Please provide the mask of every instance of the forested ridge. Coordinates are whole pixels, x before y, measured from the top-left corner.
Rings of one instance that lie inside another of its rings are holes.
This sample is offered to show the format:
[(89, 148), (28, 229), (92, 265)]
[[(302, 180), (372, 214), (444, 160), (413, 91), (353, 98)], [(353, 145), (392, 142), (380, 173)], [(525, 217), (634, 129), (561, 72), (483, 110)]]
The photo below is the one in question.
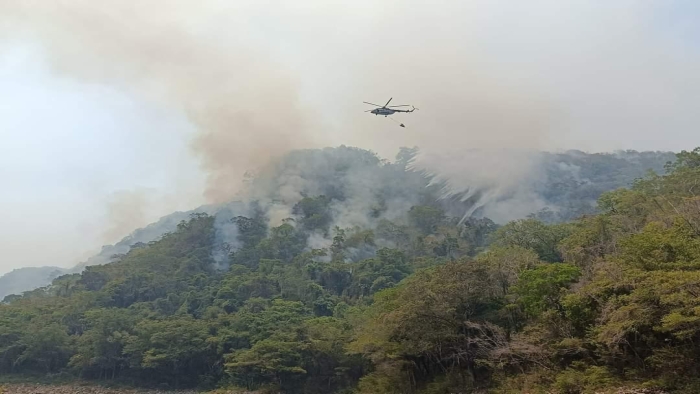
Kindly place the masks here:
[[(252, 182), (259, 193), (245, 205), (223, 206), (213, 213), (195, 213), (157, 240), (136, 244), (110, 264), (87, 267), (82, 273), (60, 276), (50, 286), (6, 298), (0, 306), (0, 373), (4, 375), (49, 375), (72, 379), (121, 382), (136, 386), (201, 388), (234, 387), (262, 392), (309, 393), (514, 393), (529, 392), (590, 393), (623, 387), (647, 387), (682, 393), (700, 393), (700, 161), (700, 148), (679, 153), (663, 174), (650, 173), (627, 188), (607, 192), (598, 198), (597, 211), (581, 208), (582, 217), (565, 221), (576, 209), (540, 213), (501, 225), (477, 216), (462, 220), (459, 207), (440, 198), (441, 189), (423, 173), (409, 169), (414, 152), (404, 149), (395, 162), (382, 161), (369, 152), (348, 148), (292, 154), (275, 171)], [(578, 194), (580, 201), (588, 201), (591, 195)], [(576, 201), (574, 194), (560, 201)]]
[[(530, 159), (536, 164), (532, 171), (537, 175), (529, 179), (519, 180), (520, 194), (510, 195), (501, 195), (477, 209), (472, 216), (483, 217), (483, 207), (497, 212), (524, 204), (532, 210), (532, 215), (548, 223), (572, 220), (583, 214), (594, 212), (597, 199), (604, 192), (627, 186), (637, 178), (644, 176), (647, 170), (663, 172), (665, 163), (676, 159), (672, 152), (654, 152), (620, 151), (613, 153), (587, 153), (573, 150), (559, 153), (538, 152)], [(134, 243), (146, 243), (156, 239), (163, 233), (173, 231), (181, 220), (187, 219), (189, 214), (202, 212), (217, 215), (216, 206), (203, 206), (188, 212), (174, 212), (143, 228), (137, 229), (114, 245), (105, 245), (99, 253), (71, 268), (45, 267), (17, 269), (0, 277), (0, 299), (10, 294), (17, 294), (48, 285), (57, 276), (81, 272), (86, 266), (99, 265), (114, 261), (114, 256), (126, 253)], [(323, 163), (332, 166), (350, 151), (351, 166), (363, 163), (376, 167), (380, 163), (374, 158), (369, 158), (360, 150), (337, 148), (327, 150), (333, 158), (329, 160), (308, 160), (302, 164), (308, 167), (302, 170), (305, 179), (328, 180), (328, 176), (313, 170)], [(411, 161), (411, 157), (417, 152), (413, 149), (402, 149), (400, 156), (402, 161)], [(319, 156), (319, 152), (314, 150), (290, 155), (299, 158)], [(426, 179), (414, 179), (408, 187), (417, 184), (423, 186)], [(521, 218), (516, 215), (504, 214), (501, 219), (510, 220)], [(308, 195), (318, 195), (319, 191), (307, 190)], [(412, 194), (421, 194), (420, 190), (411, 187)], [(462, 215), (464, 211), (450, 211), (457, 216)], [(325, 190), (328, 194), (333, 195), (333, 190)], [(514, 201), (523, 196), (525, 201)], [(492, 203), (502, 203), (495, 208)], [(262, 198), (269, 204), (270, 198)]]

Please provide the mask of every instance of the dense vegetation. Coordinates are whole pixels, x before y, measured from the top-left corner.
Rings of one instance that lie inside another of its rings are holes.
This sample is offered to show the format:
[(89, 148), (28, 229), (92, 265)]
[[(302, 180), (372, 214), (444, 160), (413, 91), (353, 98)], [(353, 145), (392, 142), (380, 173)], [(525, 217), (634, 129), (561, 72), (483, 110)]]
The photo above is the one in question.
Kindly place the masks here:
[(46, 266), (42, 267), (26, 267), (14, 270), (4, 275), (0, 276), (0, 299), (11, 294), (20, 294), (25, 291), (50, 284), (53, 279), (66, 273), (65, 270), (58, 267)]
[[(662, 172), (666, 162), (675, 160), (672, 152), (639, 152), (630, 150), (611, 153), (586, 153), (579, 151), (570, 151), (559, 153), (539, 152), (532, 160), (537, 163), (534, 171), (538, 176), (518, 181), (523, 185), (520, 193), (528, 194), (526, 199), (535, 199), (545, 207), (531, 215), (547, 223), (573, 220), (583, 214), (593, 213), (599, 196), (605, 192), (628, 186), (636, 179), (644, 176), (647, 170)], [(96, 255), (70, 269), (53, 267), (21, 268), (0, 277), (0, 299), (10, 294), (17, 294), (48, 285), (56, 276), (81, 272), (87, 266), (104, 264), (114, 261), (113, 256), (127, 253), (132, 245), (139, 242), (147, 243), (156, 239), (166, 232), (173, 232), (180, 221), (187, 219), (191, 213), (207, 213), (220, 216), (216, 206), (203, 206), (189, 212), (174, 212), (147, 226), (137, 230), (114, 245), (107, 245)], [(338, 148), (327, 150), (338, 159), (348, 152), (353, 160), (375, 166), (379, 164), (377, 158), (369, 158), (363, 151)], [(318, 162), (306, 160), (305, 178), (328, 182), (329, 177), (312, 170), (317, 169)], [(506, 194), (494, 199), (508, 212), (509, 208), (523, 203), (518, 195)], [(409, 162), (416, 151), (412, 149), (403, 149), (397, 158), (398, 161)], [(291, 155), (291, 159), (317, 157), (319, 152), (308, 151)], [(413, 183), (404, 186), (419, 195), (418, 190), (409, 186), (422, 185), (425, 179), (413, 179)], [(473, 214), (478, 217), (483, 215), (483, 209), (492, 207), (489, 200)], [(511, 214), (499, 215), (509, 221), (520, 218)], [(464, 211), (453, 211), (443, 205), (454, 216), (462, 215)], [(318, 195), (318, 191), (307, 190), (307, 194)], [(462, 209), (464, 204), (458, 204), (457, 208)], [(304, 167), (296, 163), (296, 168)], [(329, 159), (320, 162), (329, 163)], [(332, 196), (333, 190), (327, 190)]]
[[(246, 205), (245, 216), (225, 207), (214, 215), (198, 212), (156, 241), (137, 244), (111, 264), (89, 267), (82, 273), (58, 277), (50, 286), (7, 298), (0, 308), (0, 374), (59, 374), (97, 380), (113, 380), (135, 384), (209, 388), (224, 386), (295, 393), (362, 393), (542, 392), (581, 393), (621, 386), (646, 386), (693, 394), (700, 389), (700, 151), (681, 152), (663, 175), (650, 174), (630, 187), (601, 195), (598, 212), (569, 222), (546, 223), (533, 217), (498, 226), (486, 218), (458, 221), (441, 203), (423, 175), (408, 169), (410, 151), (393, 163), (383, 162), (367, 152), (349, 149), (340, 151), (321, 151), (289, 157), (272, 176), (259, 178), (260, 198)], [(287, 218), (273, 220), (282, 211)]]
[(24, 292), (48, 285), (57, 277), (65, 274), (80, 273), (86, 266), (106, 264), (114, 260), (113, 256), (128, 252), (133, 244), (140, 242), (149, 242), (156, 239), (166, 232), (174, 230), (179, 222), (188, 218), (190, 213), (206, 211), (208, 207), (204, 206), (190, 212), (174, 212), (147, 226), (134, 231), (129, 235), (113, 245), (105, 245), (98, 254), (93, 256), (71, 268), (62, 268), (49, 266), (41, 267), (27, 267), (16, 269), (0, 277), (0, 298), (13, 294), (20, 294)]

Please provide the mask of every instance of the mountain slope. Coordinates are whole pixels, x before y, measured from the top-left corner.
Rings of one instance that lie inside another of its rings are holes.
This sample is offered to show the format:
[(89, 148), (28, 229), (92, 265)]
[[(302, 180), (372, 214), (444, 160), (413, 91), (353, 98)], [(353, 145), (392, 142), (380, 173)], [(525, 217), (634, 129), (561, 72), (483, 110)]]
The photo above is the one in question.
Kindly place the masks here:
[[(527, 197), (542, 200), (543, 210), (531, 213), (539, 219), (549, 222), (570, 220), (580, 215), (593, 212), (597, 198), (604, 192), (629, 185), (634, 179), (644, 176), (649, 169), (663, 174), (665, 162), (674, 160), (675, 156), (669, 152), (646, 152), (626, 151), (591, 154), (578, 151), (569, 151), (561, 153), (540, 153), (537, 159), (539, 176), (523, 189), (533, 194)], [(368, 152), (351, 148), (301, 151), (290, 154), (277, 165), (278, 174), (257, 181), (257, 196), (279, 215), (288, 216), (292, 207), (284, 202), (285, 192), (296, 198), (300, 192), (333, 195), (333, 188), (340, 188), (329, 178), (334, 172), (323, 173), (327, 167), (345, 157), (339, 165), (351, 167), (351, 162), (378, 164), (380, 160)], [(15, 294), (48, 285), (52, 278), (46, 274), (57, 270), (64, 274), (81, 272), (86, 266), (104, 264), (113, 261), (113, 256), (127, 253), (133, 244), (151, 242), (167, 232), (173, 231), (181, 220), (187, 219), (191, 213), (204, 212), (211, 213), (218, 212), (222, 218), (227, 215), (232, 217), (247, 211), (245, 204), (238, 204), (233, 214), (227, 206), (204, 206), (188, 212), (176, 212), (162, 218), (158, 221), (134, 232), (116, 244), (104, 246), (98, 254), (70, 269), (53, 268), (29, 269), (19, 269), (0, 277), (0, 299), (9, 294)], [(353, 188), (352, 198), (360, 204), (373, 198), (365, 188), (365, 184), (376, 184), (378, 180), (371, 165), (367, 171), (357, 167), (343, 187)], [(522, 211), (510, 207), (522, 203), (516, 195), (502, 195), (489, 202), (502, 211)], [(470, 208), (463, 202), (448, 207), (450, 201), (443, 201), (443, 208), (457, 217)], [(426, 178), (415, 177), (409, 182), (413, 189), (408, 193), (417, 196), (423, 192), (418, 189), (426, 187)], [(408, 166), (416, 152), (404, 148), (396, 159)], [(386, 209), (402, 209), (415, 203), (409, 199), (394, 199), (397, 205)], [(356, 207), (347, 206), (345, 216), (351, 222)], [(483, 216), (486, 205), (472, 213), (477, 217)], [(393, 179), (386, 178), (381, 181), (399, 183)], [(345, 225), (345, 218), (339, 218), (341, 226)], [(224, 236), (231, 242), (232, 235)], [(518, 219), (511, 214), (508, 219)], [(402, 183), (394, 187), (406, 187)], [(305, 185), (297, 184), (300, 180)]]
[(62, 268), (46, 266), (48, 267), (27, 267), (14, 270), (0, 277), (0, 299), (11, 294), (20, 294), (25, 291), (50, 284), (53, 279), (68, 272), (68, 270)]
[(408, 169), (405, 162), (385, 163), (366, 151), (345, 148), (296, 153), (253, 182), (259, 198), (190, 215), (156, 241), (136, 244), (109, 264), (89, 266), (81, 273), (58, 277), (52, 284), (0, 303), (0, 373), (62, 374), (87, 379), (120, 381), (144, 386), (212, 388), (218, 386), (295, 394), (332, 393), (555, 392), (611, 392), (620, 387), (646, 387), (691, 394), (699, 388), (700, 330), (698, 286), (700, 282), (700, 203), (691, 186), (700, 180), (700, 150), (680, 153), (666, 176), (650, 175), (627, 188), (605, 193), (599, 198), (598, 213), (571, 222), (548, 224), (529, 217), (499, 225), (486, 218), (451, 216), (442, 204), (442, 189), (421, 173)]
[(17, 269), (0, 277), (0, 299), (11, 294), (18, 294), (41, 287), (49, 285), (53, 279), (61, 275), (81, 272), (87, 266), (105, 264), (114, 260), (114, 256), (128, 252), (132, 245), (140, 242), (145, 243), (155, 240), (164, 233), (174, 230), (180, 221), (189, 217), (189, 213), (205, 211), (206, 206), (189, 212), (176, 212), (162, 218), (156, 222), (137, 230), (114, 245), (104, 245), (99, 253), (72, 268), (46, 267), (28, 267)]

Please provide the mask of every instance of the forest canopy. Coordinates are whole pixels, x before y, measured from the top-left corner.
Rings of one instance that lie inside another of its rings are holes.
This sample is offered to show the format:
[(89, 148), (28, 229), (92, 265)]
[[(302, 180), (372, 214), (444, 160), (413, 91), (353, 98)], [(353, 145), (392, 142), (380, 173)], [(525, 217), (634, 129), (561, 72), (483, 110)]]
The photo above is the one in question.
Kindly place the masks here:
[[(77, 379), (118, 381), (138, 386), (227, 387), (286, 393), (361, 393), (542, 392), (583, 393), (622, 387), (648, 387), (688, 393), (700, 392), (700, 162), (700, 148), (682, 152), (660, 173), (651, 172), (628, 187), (601, 193), (594, 210), (588, 205), (594, 182), (548, 191), (570, 210), (537, 214), (500, 225), (483, 216), (461, 217), (461, 207), (441, 200), (439, 185), (431, 186), (424, 173), (410, 169), (407, 159), (386, 163), (367, 151), (345, 148), (304, 152), (289, 156), (272, 175), (256, 179), (259, 195), (243, 206), (223, 206), (213, 213), (195, 212), (157, 240), (137, 243), (109, 264), (89, 266), (81, 273), (59, 276), (49, 286), (7, 297), (0, 306), (0, 375), (57, 374)], [(298, 189), (283, 188), (292, 178)]]

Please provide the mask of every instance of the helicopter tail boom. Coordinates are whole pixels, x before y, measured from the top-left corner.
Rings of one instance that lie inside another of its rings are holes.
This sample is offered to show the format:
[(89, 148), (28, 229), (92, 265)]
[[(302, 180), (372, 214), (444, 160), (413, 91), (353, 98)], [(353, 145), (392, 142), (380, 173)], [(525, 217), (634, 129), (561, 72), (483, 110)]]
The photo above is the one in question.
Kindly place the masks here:
[(410, 110), (394, 110), (394, 112), (398, 112), (409, 113), (413, 112), (418, 109), (417, 108), (413, 106), (410, 106), (413, 108)]

